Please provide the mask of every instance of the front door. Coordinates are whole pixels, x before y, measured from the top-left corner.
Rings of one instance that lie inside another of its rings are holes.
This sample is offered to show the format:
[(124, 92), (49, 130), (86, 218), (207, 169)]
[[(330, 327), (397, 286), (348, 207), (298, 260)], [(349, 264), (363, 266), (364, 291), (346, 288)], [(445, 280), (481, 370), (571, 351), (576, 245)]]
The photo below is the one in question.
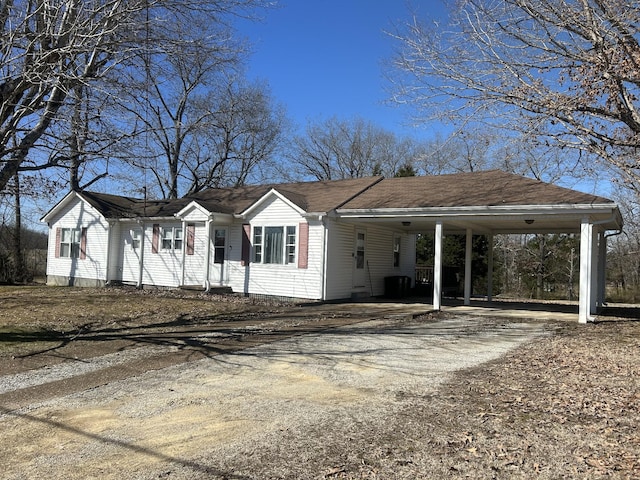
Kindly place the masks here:
[(210, 258), (210, 280), (212, 284), (223, 284), (226, 279), (225, 264), (227, 244), (227, 229), (223, 227), (216, 227), (213, 232), (212, 239), (212, 254)]
[(353, 272), (353, 288), (362, 288), (366, 287), (366, 260), (365, 255), (366, 241), (365, 230), (356, 230)]

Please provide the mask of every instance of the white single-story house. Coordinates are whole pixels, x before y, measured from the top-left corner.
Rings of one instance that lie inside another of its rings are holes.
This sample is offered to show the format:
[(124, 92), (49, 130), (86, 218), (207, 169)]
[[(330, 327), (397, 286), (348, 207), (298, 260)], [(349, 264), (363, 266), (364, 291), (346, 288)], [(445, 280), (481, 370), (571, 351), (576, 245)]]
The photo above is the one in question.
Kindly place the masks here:
[[(169, 287), (226, 287), (237, 293), (327, 301), (384, 294), (386, 277), (414, 277), (416, 233), (435, 232), (435, 252), (433, 304), (435, 309), (441, 308), (442, 280), (442, 237), (449, 233), (467, 234), (467, 259), (465, 273), (465, 303), (469, 302), (471, 287), (471, 239), (473, 234), (524, 233), (576, 233), (580, 235), (580, 322), (587, 322), (603, 302), (607, 232), (619, 232), (623, 225), (618, 207), (612, 200), (494, 170), (437, 176), (389, 178), (377, 177), (317, 182), (306, 182), (211, 189), (177, 200), (149, 200), (91, 192), (70, 192), (41, 219), (49, 225), (47, 280), (52, 285), (100, 286), (111, 283)], [(491, 274), (488, 289), (491, 298)]]

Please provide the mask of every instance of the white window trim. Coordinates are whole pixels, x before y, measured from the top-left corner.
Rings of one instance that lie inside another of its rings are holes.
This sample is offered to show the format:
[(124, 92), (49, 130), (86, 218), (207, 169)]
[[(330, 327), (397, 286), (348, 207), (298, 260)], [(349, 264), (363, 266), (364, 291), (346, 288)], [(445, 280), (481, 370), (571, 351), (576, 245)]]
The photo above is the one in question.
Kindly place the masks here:
[[(161, 227), (159, 242), (160, 244), (160, 250), (169, 251), (181, 251), (184, 247), (184, 237), (182, 227)], [(165, 246), (165, 241), (170, 243), (170, 246)], [(170, 231), (170, 236), (165, 234)]]
[[(62, 258), (79, 259), (81, 255), (80, 251), (82, 239), (82, 228), (69, 228), (63, 227), (60, 231), (59, 257)], [(69, 241), (64, 241), (65, 231), (69, 233), (70, 237)], [(68, 246), (68, 254), (64, 256), (64, 246)], [(76, 254), (74, 256), (74, 245), (78, 245), (75, 250)]]
[[(297, 267), (299, 248), (299, 235), (298, 226), (294, 224), (280, 224), (276, 225), (266, 224), (264, 225), (252, 225), (251, 242), (252, 240), (252, 251), (251, 258), (253, 263), (260, 265), (276, 265)], [(282, 230), (283, 237), (282, 240), (282, 263), (265, 262), (265, 256), (266, 228), (277, 228)], [(293, 228), (293, 243), (289, 243), (289, 230)], [(260, 230), (260, 243), (256, 243), (256, 231)], [(290, 258), (290, 247), (293, 247), (293, 258)]]

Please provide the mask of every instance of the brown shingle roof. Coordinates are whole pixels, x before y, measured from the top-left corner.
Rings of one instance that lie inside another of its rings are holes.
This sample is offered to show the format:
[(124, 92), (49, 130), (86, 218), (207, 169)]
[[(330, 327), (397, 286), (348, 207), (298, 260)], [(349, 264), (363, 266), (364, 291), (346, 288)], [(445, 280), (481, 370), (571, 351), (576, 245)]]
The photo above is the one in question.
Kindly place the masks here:
[(344, 205), (342, 209), (389, 209), (443, 207), (539, 205), (586, 204), (614, 203), (611, 200), (497, 170), (490, 171), (419, 177), (405, 177), (384, 179), (365, 192)]
[(328, 212), (340, 206), (382, 179), (382, 177), (363, 178), (328, 181), (290, 183), (215, 189), (209, 189), (191, 196), (190, 200), (195, 200), (209, 210), (224, 213), (240, 213), (247, 209), (273, 188), (303, 210), (309, 212)]
[(375, 177), (317, 182), (306, 182), (211, 189), (177, 200), (146, 200), (100, 193), (82, 192), (81, 195), (107, 218), (171, 217), (192, 201), (196, 201), (211, 212), (233, 214), (241, 213), (250, 207), (273, 188), (306, 212), (329, 212), (335, 209), (390, 209), (480, 206), (552, 205), (575, 204), (585, 205), (613, 203), (611, 200), (497, 170), (434, 176), (389, 178)]
[(273, 188), (303, 210), (309, 212), (328, 212), (340, 206), (382, 179), (382, 177), (363, 178), (316, 182), (307, 182), (211, 189), (177, 200), (148, 200), (91, 192), (82, 192), (81, 195), (106, 218), (135, 218), (140, 216), (153, 217), (169, 217), (178, 212), (192, 201), (196, 201), (211, 212), (231, 214), (244, 212)]
[(147, 200), (101, 193), (91, 192), (81, 192), (80, 195), (84, 198), (106, 218), (122, 218), (151, 217), (165, 217), (172, 216), (179, 211), (189, 202), (185, 199), (171, 200)]

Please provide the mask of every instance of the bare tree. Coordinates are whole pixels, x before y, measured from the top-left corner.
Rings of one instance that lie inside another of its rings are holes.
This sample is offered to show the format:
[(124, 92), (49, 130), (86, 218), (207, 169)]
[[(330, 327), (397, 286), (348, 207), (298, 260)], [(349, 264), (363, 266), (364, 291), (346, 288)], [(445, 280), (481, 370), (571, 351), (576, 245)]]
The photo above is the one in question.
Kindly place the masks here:
[(395, 101), (415, 104), (423, 115), (435, 111), (440, 117), (464, 122), (473, 117), (525, 133), (545, 145), (574, 149), (584, 155), (585, 164), (595, 157), (606, 160), (604, 165), (613, 166), (633, 189), (640, 190), (640, 165), (637, 155), (640, 139), (639, 93), (640, 89), (640, 3), (621, 0), (461, 0), (449, 26), (422, 23), (415, 19), (394, 35), (400, 43), (400, 51), (395, 61), (399, 73)]
[[(144, 1), (121, 1), (75, 0), (61, 1), (45, 0), (37, 1), (19, 0), (0, 2), (0, 131), (0, 191), (21, 167), (29, 152), (49, 129), (74, 87), (90, 83), (96, 78), (104, 74), (130, 44), (131, 38), (140, 27), (140, 16), (145, 7)], [(50, 166), (50, 161), (36, 165), (41, 168)]]
[(422, 145), (409, 139), (398, 139), (394, 134), (360, 118), (345, 121), (334, 117), (324, 121), (308, 124), (305, 134), (294, 138), (288, 156), (298, 176), (312, 177), (318, 180), (329, 180), (362, 177), (377, 174), (392, 176), (402, 167), (412, 166), (426, 153)]
[[(222, 24), (222, 18), (228, 14), (248, 15), (252, 8), (268, 4), (260, 0), (2, 0), (0, 7), (0, 192), (16, 172), (24, 169), (24, 163), (33, 147), (37, 147), (69, 100), (71, 93), (79, 86), (91, 88), (122, 65), (120, 72), (135, 67), (134, 63), (127, 61), (151, 45), (160, 46), (177, 54), (193, 39), (175, 36), (176, 32), (198, 32), (198, 37), (212, 39), (212, 30)], [(43, 156), (42, 160), (31, 165), (28, 169), (45, 168), (56, 165), (57, 156)]]
[(238, 76), (226, 73), (240, 62), (234, 54), (220, 58), (196, 48), (191, 54), (165, 56), (161, 61), (148, 63), (151, 81), (139, 81), (137, 89), (129, 89), (130, 95), (121, 95), (130, 101), (120, 103), (134, 125), (134, 155), (128, 160), (137, 170), (149, 172), (152, 181), (149, 186), (156, 189), (163, 198), (173, 198), (212, 187), (244, 184), (248, 176), (253, 173), (259, 164), (269, 161), (278, 145), (284, 123), (284, 114), (273, 102), (266, 86), (258, 83), (248, 84)]
[(266, 85), (259, 83), (247, 83), (240, 79), (232, 79), (213, 95), (213, 106), (209, 120), (198, 129), (197, 134), (196, 149), (192, 149), (191, 154), (185, 161), (185, 166), (189, 173), (190, 182), (186, 193), (194, 193), (206, 188), (225, 186), (243, 186), (249, 179), (260, 181), (264, 173), (269, 172), (275, 160), (275, 155), (280, 149), (284, 133), (288, 123), (283, 108), (274, 102)]

